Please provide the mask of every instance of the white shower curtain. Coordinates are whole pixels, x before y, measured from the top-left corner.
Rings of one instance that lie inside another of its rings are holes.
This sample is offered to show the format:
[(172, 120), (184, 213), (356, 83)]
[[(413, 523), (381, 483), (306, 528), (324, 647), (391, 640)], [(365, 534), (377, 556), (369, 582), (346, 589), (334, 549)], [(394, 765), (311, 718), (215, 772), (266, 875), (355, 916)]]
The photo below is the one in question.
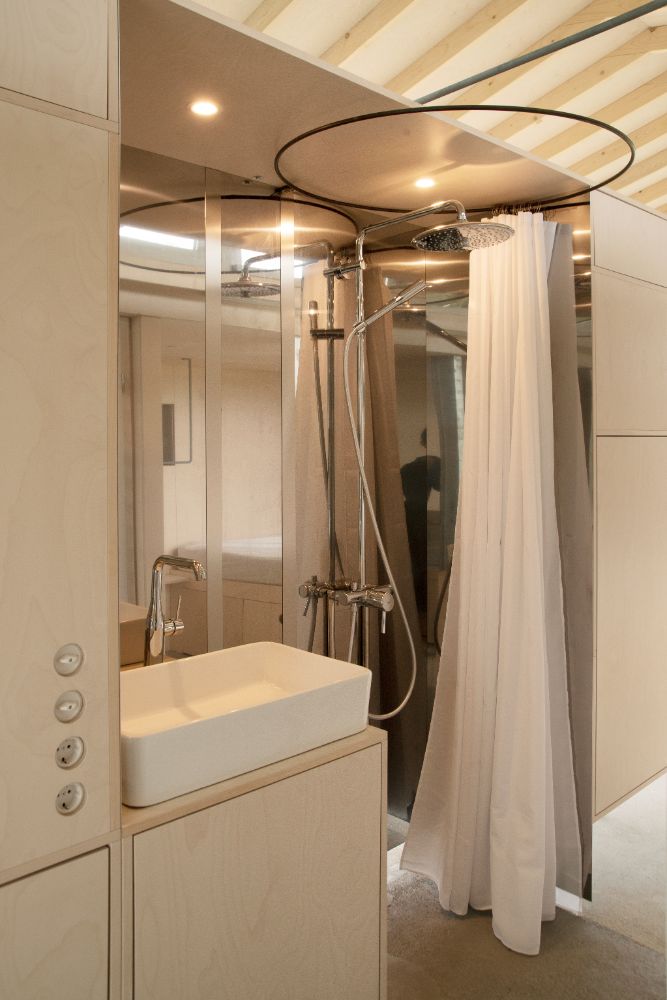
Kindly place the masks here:
[(464, 915), (469, 907), (492, 910), (494, 932), (507, 947), (529, 955), (539, 952), (542, 920), (554, 919), (556, 886), (578, 894), (581, 890), (581, 856), (570, 736), (561, 573), (554, 489), (553, 428), (547, 274), (556, 226), (529, 212), (498, 219), (516, 229), (514, 237), (500, 246), (471, 253), (467, 378), (463, 464), (452, 578), (440, 670), (427, 751), (401, 867), (428, 875), (437, 883), (443, 908)]

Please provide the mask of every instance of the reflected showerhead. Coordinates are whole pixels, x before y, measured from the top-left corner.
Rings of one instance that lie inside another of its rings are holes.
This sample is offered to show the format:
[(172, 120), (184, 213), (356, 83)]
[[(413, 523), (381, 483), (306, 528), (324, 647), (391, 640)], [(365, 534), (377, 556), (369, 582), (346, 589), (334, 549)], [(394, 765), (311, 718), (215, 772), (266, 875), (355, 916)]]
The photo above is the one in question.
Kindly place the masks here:
[(258, 281), (254, 280), (244, 273), (238, 279), (221, 283), (221, 293), (223, 297), (235, 297), (246, 298), (276, 295), (280, 293), (280, 285), (275, 283)]
[(469, 222), (465, 217), (452, 223), (442, 225), (426, 230), (412, 239), (412, 244), (419, 249), (427, 251), (452, 251), (471, 250), (490, 247), (505, 241), (514, 235), (514, 229), (504, 224), (492, 222)]

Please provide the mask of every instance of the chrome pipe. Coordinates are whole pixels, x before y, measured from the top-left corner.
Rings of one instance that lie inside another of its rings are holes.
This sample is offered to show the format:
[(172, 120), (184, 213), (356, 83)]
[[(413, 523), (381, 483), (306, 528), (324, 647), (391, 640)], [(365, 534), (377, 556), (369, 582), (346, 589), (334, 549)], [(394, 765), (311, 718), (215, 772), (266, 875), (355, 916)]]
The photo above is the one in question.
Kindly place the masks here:
[[(365, 396), (365, 337), (363, 333), (358, 336), (357, 351), (357, 382), (356, 387), (357, 419), (357, 439), (361, 465), (365, 464), (366, 401)], [(363, 491), (363, 482), (360, 474), (358, 481), (359, 498), (358, 519), (358, 562), (359, 566), (358, 583), (359, 588), (365, 588), (367, 571), (366, 558), (366, 512)], [(364, 279), (363, 244), (366, 232), (362, 230), (358, 235), (356, 241), (356, 256), (359, 265), (355, 271), (356, 303), (355, 326), (364, 322)], [(369, 610), (363, 607), (358, 619), (358, 630), (360, 652), (359, 661), (365, 668), (370, 666), (370, 645), (368, 640), (369, 620)]]

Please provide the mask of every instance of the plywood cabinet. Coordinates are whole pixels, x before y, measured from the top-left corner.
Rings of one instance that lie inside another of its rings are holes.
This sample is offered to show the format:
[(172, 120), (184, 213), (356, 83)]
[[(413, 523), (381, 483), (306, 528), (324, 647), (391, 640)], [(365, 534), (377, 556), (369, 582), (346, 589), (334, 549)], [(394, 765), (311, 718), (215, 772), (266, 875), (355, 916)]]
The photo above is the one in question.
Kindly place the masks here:
[(597, 541), (598, 559), (597, 614), (596, 811), (600, 813), (661, 771), (667, 764), (667, 437), (599, 437), (597, 443)]
[(598, 434), (636, 434), (667, 433), (667, 288), (638, 281), (608, 271), (596, 271), (593, 280), (593, 313), (596, 333), (594, 374), (595, 384), (596, 425)]
[(0, 10), (0, 87), (65, 107), (103, 118), (107, 118), (107, 56), (109, 47), (115, 49), (115, 37), (108, 46), (109, 0), (3, 0)]
[(103, 849), (0, 887), (0, 996), (5, 1000), (104, 1000), (108, 997), (109, 956), (109, 850)]
[(596, 450), (596, 663), (595, 812), (600, 815), (667, 768), (667, 531), (667, 226), (664, 217), (602, 192), (591, 193), (593, 263), (592, 280)]
[(346, 1000), (382, 1000), (384, 986), (382, 940), (386, 891), (383, 867), (382, 745), (378, 743), (134, 836), (134, 1000)]
[(592, 262), (595, 267), (631, 277), (667, 288), (667, 227), (664, 216), (635, 204), (630, 204), (610, 194), (595, 190), (591, 195)]
[[(4, 708), (0, 737), (0, 873), (97, 838), (118, 826), (119, 808), (112, 804), (110, 777), (117, 765), (110, 753), (110, 686), (118, 683), (109, 672), (110, 588), (108, 517), (113, 472), (108, 457), (108, 362), (113, 350), (107, 334), (113, 298), (109, 291), (109, 133), (9, 103), (0, 102), (0, 134), (12, 137), (4, 144), (0, 164), (0, 448), (3, 487), (0, 493), (0, 632), (3, 638), (3, 667), (0, 673), (0, 700)], [(55, 808), (59, 789), (75, 780), (85, 785), (85, 805), (74, 815), (60, 815)], [(85, 754), (79, 766), (66, 771), (56, 765), (56, 748), (63, 739), (76, 735), (84, 740)], [(84, 652), (83, 666), (71, 676), (60, 676), (53, 667), (56, 652), (67, 643), (78, 643)], [(65, 723), (54, 717), (56, 698), (72, 688), (83, 694), (84, 710), (75, 722)]]

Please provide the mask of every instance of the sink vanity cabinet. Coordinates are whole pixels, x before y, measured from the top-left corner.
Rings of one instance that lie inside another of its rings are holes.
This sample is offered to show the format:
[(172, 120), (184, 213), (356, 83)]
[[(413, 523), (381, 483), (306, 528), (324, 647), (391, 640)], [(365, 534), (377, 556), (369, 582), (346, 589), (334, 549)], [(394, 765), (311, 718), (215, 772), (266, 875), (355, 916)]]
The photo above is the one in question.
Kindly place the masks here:
[(370, 727), (362, 733), (155, 806), (123, 810), (123, 1000), (342, 1000), (385, 1000), (385, 911), (386, 903), (385, 772), (386, 734)]

